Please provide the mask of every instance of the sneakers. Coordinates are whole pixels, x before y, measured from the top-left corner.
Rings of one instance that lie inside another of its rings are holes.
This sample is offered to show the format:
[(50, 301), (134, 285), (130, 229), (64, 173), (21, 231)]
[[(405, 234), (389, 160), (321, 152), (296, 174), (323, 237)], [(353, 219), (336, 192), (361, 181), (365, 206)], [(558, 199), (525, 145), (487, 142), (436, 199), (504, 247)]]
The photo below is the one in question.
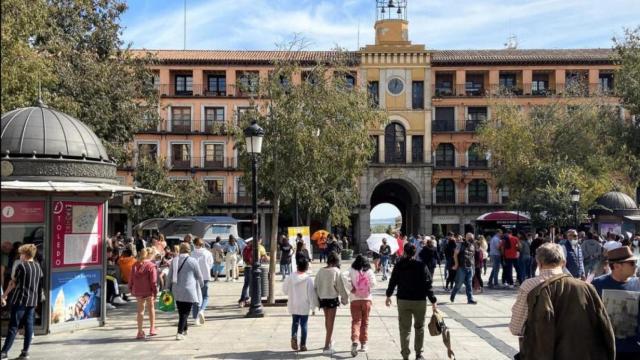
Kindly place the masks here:
[(113, 298), (112, 303), (116, 305), (122, 305), (127, 303), (127, 302), (123, 300), (120, 296), (117, 296)]
[(468, 303), (469, 304), (473, 304), (473, 305), (477, 304), (477, 301), (473, 300), (469, 300)]
[(354, 342), (351, 347), (351, 353), (352, 357), (356, 357), (358, 352), (358, 343)]
[(108, 304), (107, 302), (106, 307), (108, 310), (113, 310), (117, 308), (113, 305), (109, 303)]
[(425, 360), (425, 359), (421, 354), (417, 354), (419, 355), (416, 355), (416, 360)]
[(300, 352), (304, 352), (308, 350), (307, 349), (306, 345), (301, 345), (299, 350)]
[(186, 337), (182, 334), (178, 333), (176, 336), (176, 340), (179, 341), (186, 339), (184, 338)]
[(297, 351), (299, 350), (297, 340), (297, 338), (293, 337), (291, 339), (291, 346), (292, 350)]
[(368, 347), (366, 343), (362, 343), (361, 346), (361, 347), (360, 351), (363, 352), (367, 352), (368, 348)]
[(327, 354), (330, 355), (334, 353), (335, 352), (334, 348), (334, 344), (332, 341), (329, 346), (324, 348), (323, 349), (323, 354)]
[(19, 354), (21, 355), (16, 359), (20, 360), (25, 359), (29, 359), (30, 357), (28, 353), (23, 351)]
[(200, 322), (199, 318), (195, 318), (197, 319), (194, 319), (193, 324), (189, 324), (195, 327), (198, 327), (202, 325)]
[(200, 325), (204, 325), (205, 321), (205, 318), (203, 310), (202, 312), (201, 310), (198, 314), (198, 319), (197, 319), (200, 324)]

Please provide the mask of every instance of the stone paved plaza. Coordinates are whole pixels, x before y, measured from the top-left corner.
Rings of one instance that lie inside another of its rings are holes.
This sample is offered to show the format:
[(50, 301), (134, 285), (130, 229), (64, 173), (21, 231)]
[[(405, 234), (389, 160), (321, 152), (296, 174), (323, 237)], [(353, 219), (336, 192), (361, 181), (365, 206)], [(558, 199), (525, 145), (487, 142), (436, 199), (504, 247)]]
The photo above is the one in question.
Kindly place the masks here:
[[(236, 304), (243, 283), (221, 282), (209, 283), (210, 302), (206, 314), (206, 324), (202, 327), (190, 327), (187, 339), (179, 342), (175, 340), (177, 314), (158, 313), (159, 335), (147, 341), (136, 340), (135, 304), (131, 303), (109, 312), (106, 327), (35, 337), (31, 352), (33, 359), (327, 359), (329, 355), (323, 355), (321, 350), (324, 342), (324, 322), (321, 310), (309, 318), (308, 352), (295, 354), (289, 347), (291, 320), (285, 306), (265, 307), (267, 317), (259, 319), (247, 319), (243, 317), (246, 310), (238, 308)], [(448, 294), (443, 291), (440, 276), (436, 269), (436, 284), (439, 307), (446, 315), (446, 323), (451, 329), (453, 349), (458, 360), (471, 359), (494, 360), (512, 358), (518, 347), (518, 339), (509, 333), (508, 326), (511, 307), (515, 299), (516, 290), (485, 290), (484, 294), (477, 295), (478, 305), (467, 305), (464, 293), (458, 295), (455, 304), (448, 304)], [(369, 330), (369, 353), (359, 353), (356, 359), (401, 359), (396, 302), (389, 309), (384, 304), (386, 282), (379, 282), (375, 292)], [(350, 359), (350, 314), (347, 307), (342, 307), (338, 310), (334, 335), (336, 352), (331, 358), (338, 359)], [(427, 332), (425, 336), (425, 349), (424, 356), (428, 359), (448, 359), (441, 337), (430, 337)], [(22, 344), (22, 339), (18, 337), (9, 358), (17, 357)], [(281, 298), (281, 282), (278, 277), (276, 287)], [(314, 262), (313, 267), (314, 273), (320, 265)], [(428, 317), (432, 313), (429, 306)], [(344, 271), (348, 264), (343, 264)]]

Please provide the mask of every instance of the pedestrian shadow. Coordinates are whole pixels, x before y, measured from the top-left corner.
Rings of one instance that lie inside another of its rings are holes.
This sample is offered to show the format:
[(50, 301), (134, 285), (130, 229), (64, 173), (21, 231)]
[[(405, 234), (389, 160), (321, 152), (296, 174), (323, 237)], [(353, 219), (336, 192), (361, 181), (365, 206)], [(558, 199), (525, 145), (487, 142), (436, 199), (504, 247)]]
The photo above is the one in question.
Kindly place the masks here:
[(206, 355), (194, 356), (194, 359), (218, 359), (241, 360), (253, 360), (257, 359), (270, 360), (293, 359), (301, 359), (318, 357), (318, 353), (310, 353), (302, 352), (304, 353), (289, 351), (272, 351), (266, 350), (264, 351), (232, 352), (226, 353), (219, 353)]

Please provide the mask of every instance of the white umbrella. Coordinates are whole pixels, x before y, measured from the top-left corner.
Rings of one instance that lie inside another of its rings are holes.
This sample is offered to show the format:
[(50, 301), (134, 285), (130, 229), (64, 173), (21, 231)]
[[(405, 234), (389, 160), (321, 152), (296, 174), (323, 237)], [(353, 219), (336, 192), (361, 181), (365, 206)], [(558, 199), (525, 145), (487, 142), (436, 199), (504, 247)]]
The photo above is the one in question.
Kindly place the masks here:
[(391, 249), (391, 254), (395, 254), (399, 247), (396, 239), (392, 236), (385, 233), (372, 233), (366, 241), (369, 249), (375, 253), (379, 253), (380, 246), (382, 245), (382, 239), (386, 239), (387, 245), (389, 245)]

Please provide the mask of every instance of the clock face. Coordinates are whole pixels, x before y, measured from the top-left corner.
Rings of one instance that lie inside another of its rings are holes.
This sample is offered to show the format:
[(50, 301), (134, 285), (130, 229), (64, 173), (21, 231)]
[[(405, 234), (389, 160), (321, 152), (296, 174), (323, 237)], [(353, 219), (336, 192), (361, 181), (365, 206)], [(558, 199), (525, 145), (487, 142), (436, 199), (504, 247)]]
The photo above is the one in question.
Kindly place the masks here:
[(400, 94), (403, 90), (404, 86), (403, 81), (397, 78), (394, 78), (389, 81), (388, 85), (388, 89), (391, 94), (396, 95)]

